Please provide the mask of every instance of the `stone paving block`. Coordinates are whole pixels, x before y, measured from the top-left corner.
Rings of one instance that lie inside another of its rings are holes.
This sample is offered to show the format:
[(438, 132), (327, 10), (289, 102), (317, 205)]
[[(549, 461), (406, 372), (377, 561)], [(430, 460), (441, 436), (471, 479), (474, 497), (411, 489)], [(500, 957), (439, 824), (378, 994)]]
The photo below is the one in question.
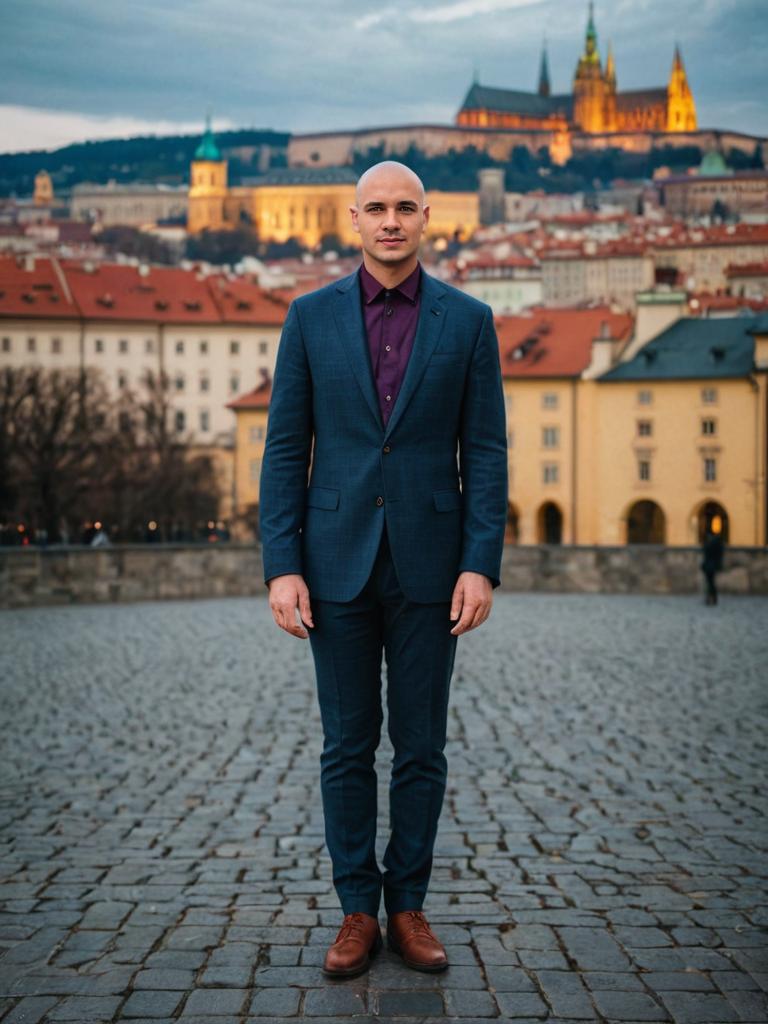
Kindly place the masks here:
[(605, 990), (607, 991), (593, 991), (592, 997), (599, 1012), (605, 1017), (611, 1020), (622, 1021), (669, 1021), (670, 1017), (665, 1008), (644, 992), (632, 991)]
[(323, 988), (310, 989), (305, 993), (303, 1007), (303, 1015), (309, 1017), (326, 1017), (359, 1015), (365, 1013), (367, 1000), (364, 991), (356, 991), (343, 983)]
[(182, 993), (145, 990), (133, 992), (121, 1009), (121, 1017), (125, 1018), (146, 1017), (150, 1018), (157, 1017), (165, 1017), (173, 1014), (182, 1001)]
[(134, 989), (139, 990), (143, 989), (158, 990), (180, 991), (184, 992), (193, 988), (195, 975), (193, 971), (168, 968), (150, 968), (138, 972), (133, 982)]
[(412, 1015), (417, 1017), (440, 1016), (444, 1013), (444, 1002), (441, 993), (437, 991), (392, 991), (378, 993), (376, 1014), (383, 1017), (389, 1016), (398, 1017)]
[[(500, 992), (495, 994), (495, 999), (500, 1009), (502, 1018), (522, 1019), (535, 1018), (539, 1020), (544, 1016), (548, 1021), (552, 1019), (549, 1015), (549, 1008), (540, 995), (535, 992)], [(593, 1014), (583, 1019), (595, 1019)]]
[(107, 1021), (111, 1020), (122, 1000), (118, 997), (102, 996), (69, 996), (47, 1012), (46, 1021), (74, 1021), (80, 1024), (93, 1021)]
[(261, 1017), (289, 1017), (297, 1014), (302, 994), (301, 990), (297, 988), (272, 988), (257, 991), (254, 995), (248, 1011), (250, 1015)]
[(214, 1018), (229, 1015), (237, 1016), (246, 1004), (248, 993), (246, 989), (195, 989), (189, 996), (184, 1007), (184, 1016), (201, 1016)]
[(713, 1022), (720, 1024), (729, 1024), (740, 1020), (739, 1013), (729, 1001), (719, 994), (692, 992), (670, 991), (657, 994), (667, 1008), (675, 1024), (709, 1024)]
[(59, 1000), (59, 996), (29, 996), (20, 1000), (2, 1019), (5, 1024), (38, 1024), (42, 1021), (46, 1014)]
[(467, 991), (460, 989), (446, 989), (443, 993), (446, 1014), (450, 1017), (476, 1017), (485, 1018), (498, 1016), (499, 1012), (497, 1002), (488, 991)]

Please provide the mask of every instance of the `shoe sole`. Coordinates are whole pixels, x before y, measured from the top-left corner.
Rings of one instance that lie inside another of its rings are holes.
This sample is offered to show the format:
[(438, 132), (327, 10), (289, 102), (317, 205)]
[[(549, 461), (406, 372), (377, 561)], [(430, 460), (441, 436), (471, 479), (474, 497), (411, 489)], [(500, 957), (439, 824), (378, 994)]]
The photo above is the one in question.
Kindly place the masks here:
[(434, 965), (426, 964), (410, 960), (405, 956), (397, 943), (388, 932), (387, 934), (387, 943), (390, 950), (399, 956), (407, 966), (414, 970), (426, 973), (440, 973), (446, 970), (450, 964), (447, 961), (442, 964)]
[(331, 978), (344, 978), (346, 979), (356, 977), (366, 972), (369, 968), (372, 960), (383, 947), (383, 941), (380, 933), (379, 933), (372, 946), (365, 961), (360, 966), (342, 970), (335, 970), (322, 967), (323, 974)]

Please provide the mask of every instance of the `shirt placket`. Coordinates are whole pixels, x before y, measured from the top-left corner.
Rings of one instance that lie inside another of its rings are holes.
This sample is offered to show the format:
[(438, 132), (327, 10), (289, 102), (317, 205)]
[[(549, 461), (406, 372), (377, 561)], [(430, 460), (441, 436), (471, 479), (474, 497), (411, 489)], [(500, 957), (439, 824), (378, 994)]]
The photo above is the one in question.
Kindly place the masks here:
[(395, 346), (394, 331), (394, 307), (395, 295), (394, 291), (384, 290), (384, 304), (382, 322), (382, 337), (380, 356), (382, 391), (384, 402), (384, 415), (388, 420), (395, 398), (395, 387), (397, 372), (397, 350)]

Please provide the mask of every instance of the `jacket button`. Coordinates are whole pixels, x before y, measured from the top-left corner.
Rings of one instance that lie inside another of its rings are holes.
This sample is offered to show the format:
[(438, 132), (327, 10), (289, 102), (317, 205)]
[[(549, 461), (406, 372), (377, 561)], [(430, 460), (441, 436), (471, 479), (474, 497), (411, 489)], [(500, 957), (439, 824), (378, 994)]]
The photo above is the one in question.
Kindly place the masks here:
[(384, 453), (388, 453), (391, 451), (391, 447), (389, 445), (385, 445), (387, 446), (384, 446), (383, 451)]
[(382, 506), (384, 503), (384, 499), (381, 495), (376, 498), (376, 502), (377, 506)]

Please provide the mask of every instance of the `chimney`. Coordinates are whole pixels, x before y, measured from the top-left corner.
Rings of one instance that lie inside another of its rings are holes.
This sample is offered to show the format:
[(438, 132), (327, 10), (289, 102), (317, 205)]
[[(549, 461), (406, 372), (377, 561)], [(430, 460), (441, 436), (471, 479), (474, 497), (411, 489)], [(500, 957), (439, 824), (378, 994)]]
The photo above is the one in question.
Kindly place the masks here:
[(683, 291), (649, 291), (636, 293), (637, 306), (634, 333), (631, 340), (621, 355), (621, 362), (625, 362), (633, 358), (645, 344), (687, 314), (687, 294)]

